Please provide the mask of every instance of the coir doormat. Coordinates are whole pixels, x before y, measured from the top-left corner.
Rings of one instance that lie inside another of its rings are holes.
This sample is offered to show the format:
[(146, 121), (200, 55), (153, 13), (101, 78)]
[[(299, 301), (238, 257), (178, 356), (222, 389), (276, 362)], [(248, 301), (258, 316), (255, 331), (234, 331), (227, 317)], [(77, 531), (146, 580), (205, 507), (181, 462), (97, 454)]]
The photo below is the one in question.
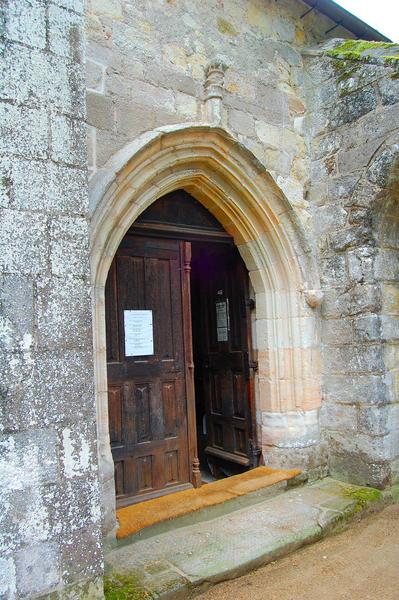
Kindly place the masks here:
[(136, 533), (146, 527), (168, 520), (208, 507), (219, 504), (272, 485), (282, 481), (286, 481), (298, 475), (301, 471), (296, 469), (290, 470), (279, 470), (261, 466), (246, 472), (210, 483), (198, 488), (174, 493), (119, 509), (117, 511), (117, 516), (119, 527), (116, 538), (121, 539)]

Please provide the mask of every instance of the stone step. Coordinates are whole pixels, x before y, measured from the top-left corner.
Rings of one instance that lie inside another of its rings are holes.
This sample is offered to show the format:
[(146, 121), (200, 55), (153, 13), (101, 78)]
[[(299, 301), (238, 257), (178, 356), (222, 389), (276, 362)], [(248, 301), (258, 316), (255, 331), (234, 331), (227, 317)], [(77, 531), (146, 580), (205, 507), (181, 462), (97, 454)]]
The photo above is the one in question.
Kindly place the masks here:
[(277, 482), (268, 486), (235, 498), (227, 500), (222, 503), (206, 507), (184, 515), (149, 526), (130, 536), (115, 541), (115, 547), (122, 547), (143, 540), (158, 536), (164, 533), (199, 523), (203, 523), (249, 506), (262, 502), (266, 499), (285, 492), (289, 489), (303, 484), (304, 482), (300, 475), (289, 480), (285, 480)]
[(362, 488), (327, 478), (321, 481), (261, 499), (245, 506), (236, 505), (234, 509), (222, 512), (216, 516), (163, 531), (148, 537), (136, 538), (132, 543), (113, 550), (106, 555), (106, 597), (123, 597), (127, 589), (135, 589), (136, 598), (188, 598), (203, 591), (218, 581), (236, 577), (278, 558), (304, 545), (318, 540), (328, 533), (343, 526), (355, 516), (381, 507), (386, 501), (382, 493), (371, 488)]

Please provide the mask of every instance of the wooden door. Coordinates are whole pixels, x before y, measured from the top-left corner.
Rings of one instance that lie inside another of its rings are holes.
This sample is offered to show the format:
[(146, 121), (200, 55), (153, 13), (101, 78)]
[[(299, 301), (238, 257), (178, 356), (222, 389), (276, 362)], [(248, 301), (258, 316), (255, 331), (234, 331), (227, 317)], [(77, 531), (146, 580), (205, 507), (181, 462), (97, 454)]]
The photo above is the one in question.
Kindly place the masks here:
[(127, 235), (123, 240), (112, 263), (106, 285), (106, 311), (109, 399), (109, 423), (112, 453), (115, 465), (115, 477), (117, 504), (121, 506), (188, 487), (193, 479), (192, 464), (195, 459), (195, 415), (191, 366), (191, 337), (189, 283), (190, 243), (133, 235)]
[[(247, 274), (244, 264), (235, 247), (214, 245), (213, 249), (209, 247), (201, 247), (195, 257), (193, 268), (195, 272), (194, 288), (199, 296), (199, 301), (196, 305), (196, 310), (201, 312), (201, 326), (194, 331), (194, 336), (201, 336), (201, 349), (196, 354), (197, 390), (201, 390), (206, 416), (207, 444), (205, 451), (209, 458), (235, 463), (244, 467), (253, 466), (256, 446), (253, 438), (252, 407), (249, 346), (250, 342), (248, 322)], [(196, 316), (192, 314), (195, 328)]]

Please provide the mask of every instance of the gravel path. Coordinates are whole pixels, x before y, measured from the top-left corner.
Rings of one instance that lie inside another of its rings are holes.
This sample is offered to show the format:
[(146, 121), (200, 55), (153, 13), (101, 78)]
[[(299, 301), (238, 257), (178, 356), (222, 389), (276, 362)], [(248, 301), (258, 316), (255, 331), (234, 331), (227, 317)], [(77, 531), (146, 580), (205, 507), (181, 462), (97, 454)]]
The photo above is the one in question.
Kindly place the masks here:
[(394, 505), (353, 525), (346, 531), (300, 550), (293, 554), (238, 579), (220, 584), (199, 597), (202, 600), (399, 600), (399, 505)]

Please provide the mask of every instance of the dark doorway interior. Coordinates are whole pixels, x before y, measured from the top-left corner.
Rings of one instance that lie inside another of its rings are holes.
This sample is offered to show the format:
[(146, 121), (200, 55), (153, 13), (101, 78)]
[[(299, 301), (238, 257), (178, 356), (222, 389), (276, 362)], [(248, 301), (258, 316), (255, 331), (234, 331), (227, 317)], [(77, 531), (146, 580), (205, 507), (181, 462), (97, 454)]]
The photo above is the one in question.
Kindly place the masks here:
[(249, 311), (247, 271), (239, 254), (233, 243), (208, 242), (192, 242), (191, 281), (191, 299), (196, 411), (198, 450), (203, 479), (224, 477), (241, 472), (253, 465), (251, 408), (252, 400), (252, 382), (250, 374), (250, 340), (248, 328)]
[[(179, 190), (161, 198), (144, 211), (123, 239), (111, 266), (106, 286), (106, 308), (110, 433), (115, 472), (118, 507), (200, 484), (198, 457), (204, 482), (237, 473), (257, 465), (255, 434), (250, 332), (249, 324), (248, 273), (233, 241), (220, 224), (202, 205), (184, 191)], [(148, 337), (140, 338), (144, 327), (148, 328)]]

